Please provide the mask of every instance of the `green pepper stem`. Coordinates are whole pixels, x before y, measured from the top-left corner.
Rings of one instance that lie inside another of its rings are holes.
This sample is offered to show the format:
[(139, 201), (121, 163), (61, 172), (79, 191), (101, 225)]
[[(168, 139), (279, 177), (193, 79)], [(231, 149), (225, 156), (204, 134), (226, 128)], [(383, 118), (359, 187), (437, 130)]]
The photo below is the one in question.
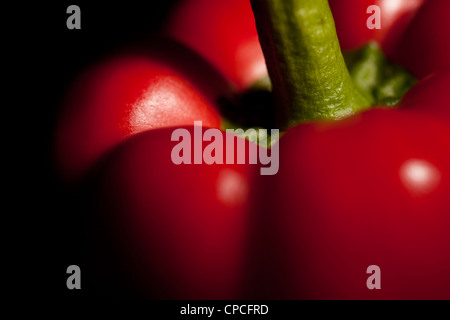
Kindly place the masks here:
[(339, 119), (369, 107), (371, 103), (360, 93), (354, 85), (348, 71), (340, 48), (331, 11), (327, 0), (251, 0), (260, 42), (263, 50), (272, 84), (274, 97), (277, 102), (277, 123), (282, 129), (306, 121), (322, 119)]

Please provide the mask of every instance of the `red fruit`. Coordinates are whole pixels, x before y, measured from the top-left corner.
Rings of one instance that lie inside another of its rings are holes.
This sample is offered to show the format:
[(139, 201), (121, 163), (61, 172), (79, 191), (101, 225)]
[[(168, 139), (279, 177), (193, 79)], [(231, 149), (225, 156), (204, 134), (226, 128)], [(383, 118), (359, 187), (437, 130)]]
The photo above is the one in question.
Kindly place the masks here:
[[(412, 111), (375, 109), (341, 121), (298, 126), (288, 131), (280, 140), (280, 169), (278, 175), (261, 178), (259, 185), (269, 186), (265, 198), (271, 200), (271, 205), (262, 209), (261, 218), (258, 244), (266, 249), (253, 266), (262, 266), (274, 279), (266, 293), (269, 298), (311, 299), (449, 299), (450, 257), (447, 253), (450, 242), (450, 199), (448, 195), (450, 188), (450, 130), (435, 119)], [(381, 267), (381, 290), (371, 290), (366, 286), (367, 268), (372, 265)]]
[(448, 94), (444, 94), (450, 87), (450, 69), (449, 69), (433, 74), (432, 74), (425, 78), (408, 91), (401, 101), (399, 105), (409, 108), (428, 114), (434, 115), (442, 121), (450, 125), (450, 97)]
[(180, 3), (169, 18), (166, 28), (168, 34), (190, 47), (202, 55), (211, 63), (239, 89), (246, 88), (267, 75), (267, 71), (264, 58), (259, 41), (250, 2), (246, 0), (187, 0)]
[(415, 76), (422, 78), (432, 73), (450, 67), (450, 41), (446, 41), (450, 28), (450, 2), (446, 0), (428, 0), (420, 9), (395, 47), (390, 58), (394, 61), (410, 70)]
[[(130, 139), (112, 153), (103, 167), (100, 182), (100, 191), (101, 221), (108, 221), (107, 227), (115, 236), (116, 246), (123, 249), (119, 258), (127, 267), (127, 273), (136, 278), (134, 283), (146, 296), (161, 299), (235, 299), (239, 297), (244, 269), (247, 231), (251, 226), (248, 213), (249, 197), (254, 186), (250, 181), (256, 166), (231, 164), (174, 164), (171, 159), (172, 148), (179, 142), (171, 142), (171, 135), (175, 128), (167, 128), (143, 133)], [(228, 148), (223, 142), (223, 148), (216, 151), (226, 153), (237, 149)], [(233, 138), (242, 139), (222, 132), (223, 139)], [(246, 153), (248, 158), (250, 142), (245, 141)], [(188, 128), (189, 133), (194, 137), (194, 128)], [(209, 144), (204, 142), (202, 150)], [(195, 152), (192, 147), (191, 156)]]
[[(370, 40), (374, 40), (381, 44), (385, 52), (390, 52), (392, 48), (399, 40), (414, 15), (420, 7), (426, 0), (333, 0), (329, 0), (330, 7), (334, 18), (338, 36), (342, 50), (354, 49), (365, 44)], [(367, 21), (374, 12), (367, 13), (367, 8), (373, 5), (380, 7), (381, 19), (381, 29), (369, 29), (367, 26)]]
[(203, 126), (220, 127), (220, 118), (215, 108), (216, 99), (222, 94), (226, 94), (227, 88), (223, 80), (198, 58), (191, 53), (177, 46), (168, 48), (156, 53), (133, 53), (117, 56), (95, 66), (80, 76), (68, 94), (57, 126), (56, 141), (57, 163), (63, 176), (70, 180), (78, 179), (103, 155), (126, 138), (143, 131), (169, 126), (192, 125), (195, 120), (203, 121)]

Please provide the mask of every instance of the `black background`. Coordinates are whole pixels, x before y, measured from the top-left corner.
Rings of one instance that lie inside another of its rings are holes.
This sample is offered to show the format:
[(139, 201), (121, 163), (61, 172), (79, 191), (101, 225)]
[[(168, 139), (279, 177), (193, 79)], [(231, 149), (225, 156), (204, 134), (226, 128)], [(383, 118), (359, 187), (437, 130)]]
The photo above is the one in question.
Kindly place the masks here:
[[(84, 238), (85, 232), (84, 215), (80, 192), (76, 187), (69, 187), (61, 183), (55, 171), (53, 156), (54, 129), (61, 106), (61, 101), (76, 76), (81, 72), (110, 54), (132, 45), (148, 43), (160, 30), (170, 10), (177, 1), (150, 0), (118, 2), (102, 1), (90, 2), (86, 1), (25, 4), (20, 2), (4, 10), (9, 29), (5, 51), (12, 56), (4, 60), (5, 66), (13, 72), (8, 73), (9, 85), (15, 90), (8, 90), (14, 104), (13, 108), (6, 108), (13, 114), (3, 117), (8, 126), (7, 133), (12, 142), (6, 158), (12, 161), (4, 171), (12, 174), (7, 194), (8, 202), (13, 202), (9, 210), (13, 225), (3, 224), (8, 234), (8, 248), (9, 258), (4, 262), (11, 270), (6, 279), (12, 282), (11, 295), (71, 299), (91, 296), (88, 281), (84, 281), (86, 260)], [(73, 264), (80, 266), (82, 273), (82, 290), (68, 290), (66, 286), (66, 268)], [(81, 8), (81, 29), (68, 30), (66, 20), (71, 15), (66, 13), (67, 7), (74, 4)]]

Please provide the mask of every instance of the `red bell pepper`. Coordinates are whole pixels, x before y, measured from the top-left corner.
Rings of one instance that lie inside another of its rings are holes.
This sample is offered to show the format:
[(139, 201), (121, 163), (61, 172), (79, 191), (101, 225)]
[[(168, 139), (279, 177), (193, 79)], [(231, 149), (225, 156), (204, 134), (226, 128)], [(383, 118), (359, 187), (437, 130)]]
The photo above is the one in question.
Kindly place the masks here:
[(450, 125), (450, 97), (448, 94), (444, 94), (450, 84), (450, 70), (448, 68), (437, 73), (431, 74), (415, 86), (404, 96), (400, 102), (400, 105), (405, 108), (410, 108), (424, 113), (433, 115), (440, 118), (440, 119)]
[[(260, 198), (273, 200), (260, 209), (262, 227), (258, 243), (277, 252), (264, 252), (264, 256), (256, 259), (255, 270), (259, 264), (276, 271), (276, 287), (259, 298), (332, 299), (448, 299), (450, 257), (446, 253), (450, 245), (448, 229), (450, 222), (450, 132), (448, 124), (444, 124), (436, 117), (407, 110), (374, 109), (333, 123), (315, 123), (298, 126), (288, 130), (280, 142), (280, 172), (272, 177), (265, 177), (263, 183), (270, 186), (267, 194), (261, 193)], [(381, 268), (381, 290), (369, 290), (366, 286), (366, 268), (374, 264)], [(279, 260), (265, 260), (274, 254)]]
[(202, 120), (204, 126), (220, 128), (221, 122), (216, 103), (219, 97), (226, 96), (229, 89), (227, 82), (194, 53), (184, 47), (170, 41), (159, 39), (158, 44), (151, 48), (132, 48), (108, 58), (106, 61), (94, 66), (79, 77), (67, 95), (65, 105), (61, 114), (57, 129), (56, 153), (59, 170), (68, 180), (79, 180), (85, 173), (99, 158), (126, 138), (143, 131), (156, 128), (180, 125), (191, 125), (196, 120)]
[[(145, 132), (132, 138), (115, 150), (101, 167), (97, 183), (98, 193), (96, 213), (102, 213), (101, 221), (108, 221), (106, 232), (95, 231), (102, 236), (112, 233), (111, 242), (123, 250), (111, 258), (117, 264), (128, 264), (127, 273), (132, 274), (133, 288), (145, 297), (161, 299), (226, 299), (239, 296), (241, 291), (240, 280), (245, 276), (242, 264), (246, 253), (245, 245), (248, 234), (253, 175), (255, 174), (254, 165), (225, 164), (207, 164), (177, 165), (171, 161), (171, 153), (176, 142), (171, 143), (172, 127)], [(238, 140), (245, 142), (246, 158), (250, 157), (249, 141), (221, 131), (224, 139), (232, 137), (237, 141), (233, 147), (223, 143), (223, 149), (215, 150), (225, 155), (231, 152), (238, 153)], [(195, 136), (194, 127), (186, 127), (191, 136)], [(203, 143), (202, 153), (209, 144)], [(195, 152), (192, 145), (191, 154)]]
[[(450, 2), (443, 0), (402, 0), (398, 1), (384, 0), (369, 1), (341, 0), (329, 0), (330, 5), (335, 21), (338, 36), (342, 49), (346, 50), (365, 45), (369, 40), (375, 40), (381, 45), (386, 55), (393, 61), (405, 67), (415, 75), (420, 78), (434, 72), (450, 66), (450, 46), (449, 41), (444, 40), (450, 27)], [(371, 16), (365, 12), (370, 5), (377, 5), (380, 9), (381, 29), (370, 29), (366, 27), (367, 19)]]
[[(426, 0), (359, 0), (329, 0), (330, 7), (335, 21), (336, 29), (342, 50), (346, 50), (365, 45), (368, 41), (373, 40), (377, 41), (383, 48), (386, 52), (390, 52), (396, 44), (411, 21), (415, 14)], [(380, 19), (381, 29), (369, 29), (367, 26), (367, 20), (375, 13), (370, 10), (367, 12), (369, 7), (374, 5), (380, 8)]]
[(445, 40), (448, 36), (448, 31), (450, 28), (450, 2), (443, 0), (428, 0), (418, 11), (402, 36), (396, 44), (390, 56), (393, 61), (400, 63), (418, 77), (422, 78), (431, 73), (450, 67), (450, 42)]
[[(331, 18), (326, 1), (256, 1), (252, 1), (263, 47), (273, 85), (274, 93), (279, 99), (285, 118), (290, 119), (290, 127), (280, 141), (280, 172), (272, 177), (262, 177), (258, 185), (271, 186), (261, 194), (261, 198), (272, 200), (260, 208), (260, 229), (255, 228), (257, 243), (272, 250), (254, 258), (255, 268), (263, 264), (266, 273), (275, 272), (274, 281), (266, 292), (260, 291), (260, 297), (310, 299), (446, 299), (450, 298), (449, 283), (450, 256), (446, 253), (450, 245), (450, 128), (448, 124), (450, 105), (444, 88), (450, 84), (448, 74), (440, 74), (421, 83), (408, 95), (397, 110), (378, 108), (356, 114), (338, 121), (322, 121), (296, 126), (296, 123), (318, 119), (334, 119), (353, 114), (364, 103), (343, 70), (325, 67), (333, 61), (335, 67), (343, 65), (339, 50), (335, 49)], [(371, 290), (366, 286), (367, 270), (372, 264), (381, 268), (381, 290)], [(310, 43), (321, 43), (319, 49)], [(297, 11), (295, 18), (290, 14)]]
[[(177, 143), (173, 138), (174, 130), (181, 126), (194, 137), (197, 129), (189, 121), (202, 120), (204, 126), (219, 127), (219, 119), (211, 101), (229, 93), (225, 83), (202, 74), (184, 72), (186, 57), (162, 64), (161, 58), (148, 60), (141, 55), (137, 67), (127, 60), (105, 65), (106, 75), (92, 78), (80, 92), (87, 92), (86, 98), (75, 102), (71, 112), (76, 118), (65, 117), (59, 128), (60, 158), (69, 170), (84, 171), (96, 166), (93, 172), (95, 206), (93, 213), (103, 221), (99, 238), (105, 237), (116, 250), (112, 256), (120, 262), (139, 293), (152, 298), (197, 299), (281, 298), (292, 299), (369, 299), (450, 298), (450, 257), (447, 253), (450, 246), (450, 104), (445, 89), (450, 83), (449, 70), (426, 61), (416, 61), (418, 77), (436, 71), (419, 82), (394, 106), (379, 105), (378, 86), (396, 92), (397, 67), (359, 63), (349, 72), (340, 48), (330, 8), (327, 0), (252, 0), (251, 4), (272, 85), (277, 125), (285, 134), (279, 139), (274, 138), (273, 152), (279, 148), (279, 171), (272, 175), (260, 175), (260, 165), (249, 164), (251, 156), (266, 149), (245, 140), (246, 164), (175, 164), (171, 156)], [(153, 105), (159, 111), (155, 114), (144, 112), (147, 122), (137, 130), (130, 117), (143, 92), (156, 92), (159, 87), (175, 101), (165, 99)], [(243, 88), (256, 79), (236, 76), (234, 47), (226, 60), (211, 60), (210, 51), (203, 53), (206, 58)], [(197, 41), (202, 50), (223, 37), (221, 32), (202, 37), (185, 33)], [(368, 272), (375, 264), (381, 272), (381, 289), (370, 289)], [(222, 144), (214, 153), (221, 155), (237, 154), (237, 145)], [(222, 132), (201, 146), (201, 154), (222, 138), (235, 136)], [(188, 85), (191, 79), (204, 79), (211, 87)], [(446, 45), (434, 42), (434, 50), (447, 50)], [(414, 18), (404, 29), (406, 35), (416, 23)], [(191, 146), (182, 156), (195, 153), (195, 145)], [(89, 131), (82, 132), (85, 122), (94, 126)], [(406, 37), (393, 50), (406, 47)], [(123, 79), (123, 74), (129, 79), (138, 79), (133, 85)], [(158, 82), (168, 74), (174, 81)], [(121, 115), (111, 117), (111, 108)], [(84, 146), (81, 141), (92, 141), (92, 145)], [(365, 77), (363, 70), (375, 71)], [(205, 65), (205, 72), (216, 74)]]

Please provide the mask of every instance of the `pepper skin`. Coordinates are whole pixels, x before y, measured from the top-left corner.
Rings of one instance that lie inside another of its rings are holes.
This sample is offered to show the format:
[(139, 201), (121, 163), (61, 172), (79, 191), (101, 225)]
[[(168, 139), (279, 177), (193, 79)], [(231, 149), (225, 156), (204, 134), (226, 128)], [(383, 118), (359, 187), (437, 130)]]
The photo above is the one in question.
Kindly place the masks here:
[[(312, 299), (450, 299), (449, 282), (450, 255), (447, 254), (450, 243), (448, 228), (450, 224), (450, 129), (437, 118), (408, 110), (373, 109), (337, 122), (319, 123), (297, 126), (287, 131), (280, 142), (280, 172), (272, 177), (264, 177), (257, 183), (271, 186), (266, 194), (260, 194), (261, 198), (273, 200), (260, 209), (259, 234), (254, 242), (273, 251), (266, 250), (262, 256), (253, 257), (255, 271), (259, 265), (266, 266), (266, 272), (257, 278), (273, 273), (275, 278), (264, 296), (260, 287), (257, 298)], [(366, 268), (375, 264), (381, 268), (381, 290), (369, 290), (366, 286)], [(275, 256), (279, 259), (265, 259)]]
[(400, 103), (401, 107), (413, 109), (427, 114), (436, 116), (442, 121), (446, 122), (449, 127), (450, 125), (450, 97), (448, 94), (444, 94), (450, 87), (450, 69), (446, 69), (446, 70), (431, 74), (416, 85), (403, 97)]
[(450, 30), (450, 2), (445, 0), (428, 0), (419, 10), (398, 42), (397, 42), (392, 54), (388, 55), (393, 61), (398, 63), (410, 70), (417, 78), (422, 78), (432, 73), (446, 68), (450, 68), (450, 41), (444, 40), (448, 38), (448, 30)]
[[(405, 67), (417, 77), (422, 78), (434, 72), (450, 67), (450, 46), (449, 41), (445, 41), (448, 35), (447, 33), (450, 28), (450, 3), (445, 0), (407, 0), (399, 1), (381, 0), (377, 1), (329, 0), (330, 5), (335, 21), (336, 27), (342, 50), (354, 49), (365, 44), (370, 40), (374, 40), (378, 42), (389, 59), (394, 62)], [(365, 13), (370, 4), (380, 6), (381, 14), (381, 29), (367, 29), (366, 22), (370, 14)]]
[(195, 120), (203, 120), (203, 126), (220, 128), (221, 120), (216, 107), (216, 100), (221, 96), (226, 96), (229, 88), (225, 80), (193, 52), (172, 42), (162, 40), (152, 49), (134, 48), (109, 58), (104, 62), (94, 66), (79, 77), (68, 92), (58, 123), (56, 139), (56, 162), (60, 172), (67, 181), (80, 180), (98, 159), (126, 138), (143, 131), (156, 128), (181, 125), (192, 125)]
[(184, 0), (179, 3), (170, 16), (166, 25), (166, 33), (172, 37), (189, 46), (206, 58), (211, 63), (240, 90), (247, 88), (267, 76), (267, 72), (256, 29), (249, 1), (245, 0)]
[[(398, 1), (386, 0), (329, 0), (329, 4), (335, 21), (336, 29), (342, 50), (347, 50), (362, 46), (371, 40), (377, 41), (383, 48), (387, 52), (391, 52), (393, 46), (397, 43), (413, 17), (417, 11), (426, 0), (402, 0)], [(379, 6), (381, 13), (381, 29), (369, 29), (366, 25), (368, 19), (372, 13), (367, 13), (367, 8), (372, 5)]]
[[(109, 233), (113, 230), (112, 242), (124, 250), (117, 253), (116, 261), (127, 261), (127, 272), (133, 275), (133, 286), (144, 297), (162, 299), (225, 299), (239, 296), (245, 263), (245, 242), (250, 225), (248, 219), (250, 193), (254, 187), (251, 182), (256, 171), (256, 165), (220, 164), (174, 164), (171, 159), (172, 148), (178, 143), (170, 141), (174, 128), (163, 128), (142, 133), (129, 139), (112, 153), (101, 166), (97, 185), (99, 194), (97, 211), (102, 213), (101, 221), (108, 221)], [(224, 155), (232, 151), (237, 154), (237, 141), (243, 139), (221, 131), (223, 139), (236, 138), (234, 148), (224, 143), (220, 152)], [(250, 154), (249, 141), (245, 141), (246, 158)], [(186, 127), (192, 138), (196, 134), (193, 127)], [(191, 155), (195, 153), (193, 141)], [(204, 142), (202, 153), (208, 145)]]

